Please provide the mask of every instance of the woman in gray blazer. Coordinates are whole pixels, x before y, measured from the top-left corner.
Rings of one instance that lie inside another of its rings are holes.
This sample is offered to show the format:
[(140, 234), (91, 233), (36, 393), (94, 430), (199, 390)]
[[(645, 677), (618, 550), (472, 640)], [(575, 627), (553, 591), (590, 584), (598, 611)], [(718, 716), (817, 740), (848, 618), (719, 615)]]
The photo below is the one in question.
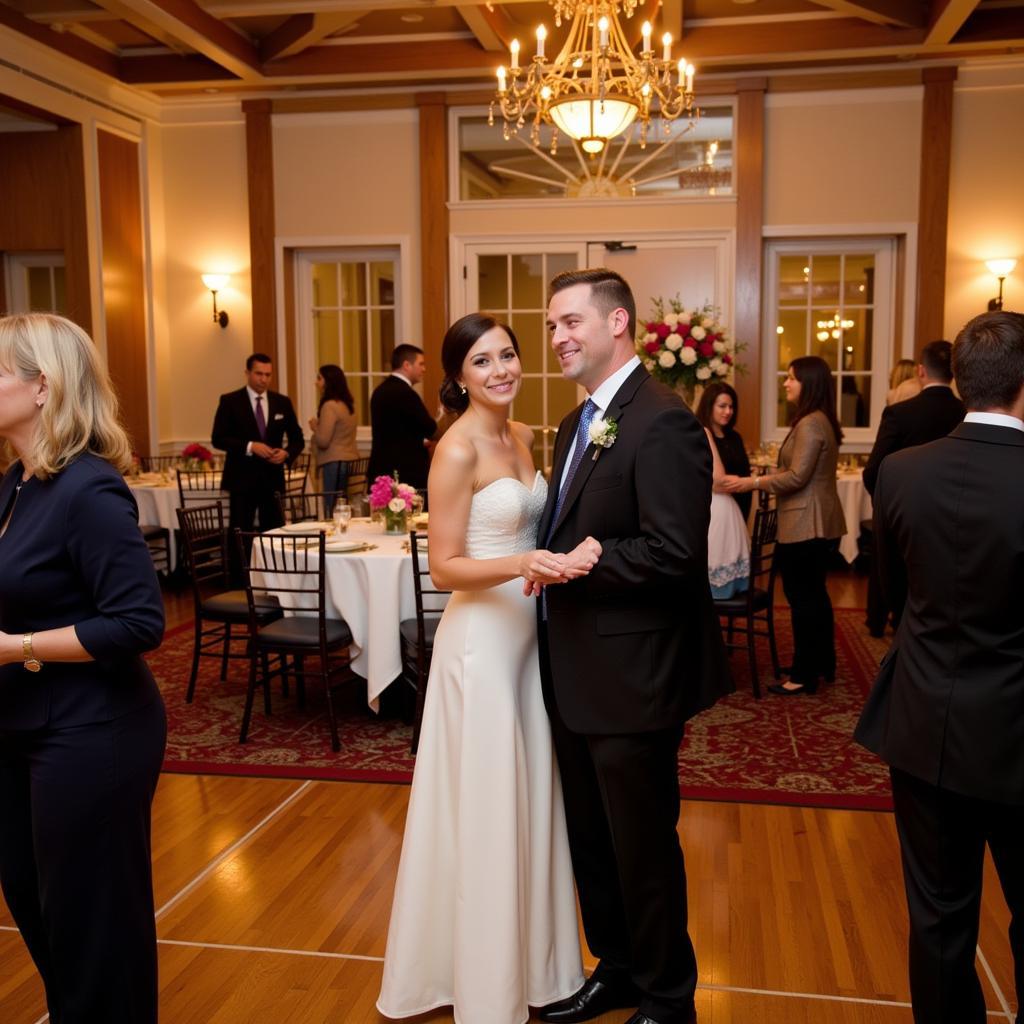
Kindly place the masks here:
[(833, 541), (845, 534), (845, 522), (837, 492), (836, 471), (842, 432), (836, 413), (835, 382), (826, 361), (813, 355), (791, 361), (784, 384), (788, 402), (796, 407), (794, 421), (780, 449), (778, 470), (763, 477), (726, 476), (724, 485), (735, 494), (758, 489), (776, 495), (778, 511), (778, 544), (776, 556), (785, 595), (791, 608), (794, 643), (793, 661), (788, 682), (768, 687), (773, 693), (786, 696), (816, 692), (819, 680), (834, 681), (836, 664), (833, 611), (826, 583), (827, 568)]

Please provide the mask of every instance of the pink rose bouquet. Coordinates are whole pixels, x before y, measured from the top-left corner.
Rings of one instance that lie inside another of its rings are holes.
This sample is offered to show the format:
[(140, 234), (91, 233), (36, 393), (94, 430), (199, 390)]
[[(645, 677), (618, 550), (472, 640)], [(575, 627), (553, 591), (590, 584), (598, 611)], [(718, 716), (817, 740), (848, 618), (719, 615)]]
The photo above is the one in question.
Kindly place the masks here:
[[(378, 510), (389, 509), (394, 512), (411, 511), (416, 493), (415, 489), (408, 485), (399, 483), (397, 476), (393, 477), (382, 475), (375, 478), (369, 493), (370, 506), (372, 510)], [(399, 501), (404, 508), (397, 508)]]

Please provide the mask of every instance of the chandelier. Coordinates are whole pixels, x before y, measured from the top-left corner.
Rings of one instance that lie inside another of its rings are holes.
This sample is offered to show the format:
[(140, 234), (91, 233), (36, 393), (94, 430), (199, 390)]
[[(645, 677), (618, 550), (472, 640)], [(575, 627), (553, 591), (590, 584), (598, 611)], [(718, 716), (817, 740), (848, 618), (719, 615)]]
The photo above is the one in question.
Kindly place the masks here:
[(640, 125), (640, 146), (645, 149), (651, 116), (660, 116), (665, 124), (681, 116), (700, 116), (693, 103), (694, 67), (683, 58), (673, 62), (671, 54), (672, 36), (666, 32), (662, 37), (662, 58), (655, 57), (650, 22), (643, 23), (640, 55), (634, 54), (617, 17), (620, 7), (627, 18), (633, 14), (637, 0), (554, 0), (556, 26), (564, 18), (573, 18), (566, 42), (551, 63), (545, 56), (546, 28), (542, 25), (536, 30), (536, 51), (527, 68), (520, 66), (520, 41), (512, 39), (509, 66), (497, 69), (498, 91), (489, 109), (489, 124), (493, 124), (495, 103), (503, 116), (503, 133), (506, 141), (531, 120), (530, 141), (537, 146), (542, 122), (553, 125), (551, 152), (556, 152), (558, 130), (579, 142), (584, 150), (592, 155), (602, 152), (608, 141), (626, 130), (636, 119)]
[(841, 340), (845, 331), (850, 330), (855, 326), (855, 320), (842, 318), (837, 310), (834, 316), (827, 320), (819, 320), (815, 323), (818, 329), (816, 336), (818, 340), (823, 342), (830, 339)]

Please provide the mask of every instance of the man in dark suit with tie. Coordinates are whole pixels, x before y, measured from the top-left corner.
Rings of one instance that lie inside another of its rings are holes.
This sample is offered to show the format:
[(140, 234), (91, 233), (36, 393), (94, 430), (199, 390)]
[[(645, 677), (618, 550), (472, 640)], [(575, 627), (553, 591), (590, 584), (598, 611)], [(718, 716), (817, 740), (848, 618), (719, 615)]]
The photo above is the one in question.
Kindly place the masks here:
[(251, 532), (258, 514), (261, 531), (283, 524), (275, 493), (285, 490), (285, 469), (304, 449), (305, 441), (290, 399), (285, 395), (269, 390), (273, 369), (270, 357), (261, 353), (255, 353), (246, 360), (246, 386), (221, 396), (212, 429), (212, 444), (226, 453), (221, 487), (230, 494), (230, 525)]
[[(879, 469), (884, 459), (894, 452), (933, 441), (950, 433), (963, 418), (965, 410), (962, 401), (952, 392), (951, 344), (943, 339), (925, 345), (916, 372), (923, 385), (921, 392), (913, 398), (890, 405), (883, 412), (873, 448), (863, 474), (864, 484), (869, 494), (873, 494)], [(891, 587), (887, 603), (882, 597), (878, 580), (877, 559), (873, 559), (869, 578), (867, 622), (870, 634), (879, 638), (883, 635), (890, 608), (894, 628), (898, 627), (906, 596), (895, 587)]]
[(975, 965), (986, 843), (990, 849), (1011, 914), (1010, 936), (1018, 1001), (1024, 996), (1024, 601), (1020, 595), (1024, 571), (1024, 314), (999, 311), (974, 318), (957, 336), (952, 365), (968, 413), (948, 437), (889, 456), (882, 465), (874, 488), (875, 540), (884, 589), (892, 582), (907, 586), (908, 601), (896, 638), (882, 665), (856, 731), (855, 739), (889, 763), (910, 920), (910, 982), (915, 1024), (984, 1024), (987, 1009)]
[(635, 303), (627, 282), (610, 270), (598, 269), (563, 273), (552, 281), (548, 315), (553, 347), (565, 377), (583, 386), (591, 397), (562, 421), (557, 438), (549, 499), (539, 527), (539, 546), (566, 553), (590, 536), (602, 545), (599, 560), (587, 578), (544, 590), (540, 608), (541, 671), (563, 787), (571, 851), (587, 943), (600, 962), (579, 993), (541, 1010), (542, 1021), (583, 1022), (614, 1008), (639, 1007), (627, 1024), (691, 1024), (695, 1019), (696, 960), (687, 929), (686, 879), (677, 828), (680, 800), (676, 757), (686, 721), (732, 689), (708, 582), (707, 546), (712, 480), (712, 456), (704, 429), (677, 395), (651, 378), (634, 354)]
[(437, 424), (413, 386), (422, 382), (426, 367), (423, 351), (417, 346), (407, 343), (396, 346), (392, 355), (392, 372), (373, 392), (370, 405), (372, 437), (368, 476), (371, 483), (379, 475), (391, 476), (397, 472), (400, 481), (418, 489), (426, 488), (429, 468), (429, 452), (426, 444), (437, 433)]

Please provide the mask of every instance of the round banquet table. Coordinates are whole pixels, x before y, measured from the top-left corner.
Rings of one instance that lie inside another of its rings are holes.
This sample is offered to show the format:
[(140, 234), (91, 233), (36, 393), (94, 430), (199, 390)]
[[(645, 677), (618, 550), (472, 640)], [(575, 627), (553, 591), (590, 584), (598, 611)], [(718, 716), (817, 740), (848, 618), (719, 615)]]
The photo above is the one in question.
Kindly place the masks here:
[[(368, 702), (372, 710), (378, 710), (380, 693), (402, 672), (400, 622), (415, 617), (415, 601), (411, 557), (408, 550), (408, 534), (390, 535), (383, 534), (383, 525), (363, 519), (353, 519), (345, 536), (345, 540), (364, 541), (376, 546), (371, 550), (344, 552), (328, 551), (325, 581), (328, 617), (345, 619), (353, 634), (352, 670), (367, 680)], [(297, 608), (296, 594), (278, 594), (285, 607)], [(274, 587), (274, 575), (259, 573), (260, 582)], [(318, 524), (308, 524), (310, 532), (315, 532)]]
[(872, 507), (871, 498), (863, 484), (862, 469), (857, 469), (852, 471), (840, 470), (837, 476), (837, 490), (845, 521), (847, 533), (840, 539), (839, 550), (847, 563), (852, 563), (858, 555), (858, 541), (861, 521), (872, 518)]

